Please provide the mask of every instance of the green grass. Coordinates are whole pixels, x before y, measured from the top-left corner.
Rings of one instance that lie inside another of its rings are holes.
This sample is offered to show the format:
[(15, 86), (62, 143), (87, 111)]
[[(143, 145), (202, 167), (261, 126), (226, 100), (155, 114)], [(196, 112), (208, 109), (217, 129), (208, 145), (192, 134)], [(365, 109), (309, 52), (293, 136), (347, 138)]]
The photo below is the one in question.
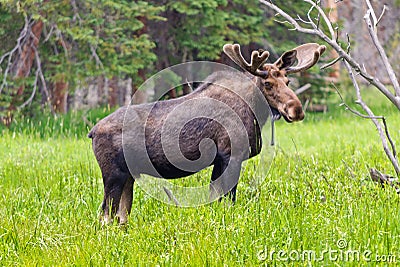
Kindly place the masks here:
[[(327, 114), (308, 114), (304, 122), (295, 124), (277, 123), (277, 139), (276, 156), (263, 184), (255, 192), (250, 185), (252, 168), (246, 168), (241, 175), (236, 206), (232, 206), (225, 202), (193, 208), (178, 208), (158, 202), (136, 187), (130, 223), (123, 229), (117, 226), (99, 227), (98, 218), (103, 189), (99, 169), (92, 153), (90, 139), (85, 138), (87, 127), (81, 120), (82, 113), (56, 119), (37, 121), (20, 120), (12, 130), (3, 129), (0, 141), (0, 266), (91, 266), (124, 266), (147, 265), (173, 266), (184, 265), (198, 266), (305, 265), (365, 265), (376, 266), (376, 256), (395, 255), (400, 263), (400, 197), (390, 188), (383, 190), (368, 179), (368, 168), (373, 167), (387, 173), (394, 173), (382, 151), (379, 139), (371, 121), (356, 118), (335, 105)], [(400, 140), (400, 124), (399, 113), (378, 101), (376, 105), (377, 112), (386, 113), (394, 140)], [(301, 257), (302, 252), (312, 250), (323, 260), (312, 262), (289, 259), (283, 263), (286, 254), (277, 255), (280, 250), (290, 253), (292, 258)], [(89, 121), (96, 122), (103, 112), (85, 114)], [(346, 261), (347, 251), (360, 252), (360, 261), (351, 257)], [(338, 249), (337, 242), (342, 239), (348, 243), (344, 250)], [(372, 262), (364, 261), (365, 252)], [(203, 180), (210, 179), (205, 174)]]

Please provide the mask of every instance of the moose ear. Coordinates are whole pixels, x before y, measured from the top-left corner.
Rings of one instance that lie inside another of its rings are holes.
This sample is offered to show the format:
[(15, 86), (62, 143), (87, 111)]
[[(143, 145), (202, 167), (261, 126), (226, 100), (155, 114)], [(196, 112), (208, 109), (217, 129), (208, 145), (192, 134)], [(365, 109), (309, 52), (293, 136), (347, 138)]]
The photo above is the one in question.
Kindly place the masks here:
[(283, 70), (281, 69), (286, 69), (292, 66), (296, 63), (297, 59), (297, 51), (295, 50), (289, 50), (291, 51), (286, 51), (274, 64), (278, 69)]
[[(273, 64), (280, 69), (285, 69), (287, 74), (289, 74), (303, 71), (308, 69), (317, 63), (320, 57), (326, 49), (325, 45), (320, 45), (316, 43), (308, 43), (299, 46), (291, 50), (286, 52)], [(294, 64), (297, 60), (297, 64), (295, 66)]]

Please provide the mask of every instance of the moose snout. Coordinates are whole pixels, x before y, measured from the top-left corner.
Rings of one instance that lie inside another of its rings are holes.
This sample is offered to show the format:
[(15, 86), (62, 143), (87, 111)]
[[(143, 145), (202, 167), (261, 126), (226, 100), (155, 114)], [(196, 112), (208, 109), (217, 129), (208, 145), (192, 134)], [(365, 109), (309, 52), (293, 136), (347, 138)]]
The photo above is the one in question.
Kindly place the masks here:
[(301, 121), (303, 120), (305, 116), (300, 101), (292, 100), (290, 100), (284, 107), (284, 112), (282, 112), (282, 114), (286, 120), (286, 121), (290, 122)]

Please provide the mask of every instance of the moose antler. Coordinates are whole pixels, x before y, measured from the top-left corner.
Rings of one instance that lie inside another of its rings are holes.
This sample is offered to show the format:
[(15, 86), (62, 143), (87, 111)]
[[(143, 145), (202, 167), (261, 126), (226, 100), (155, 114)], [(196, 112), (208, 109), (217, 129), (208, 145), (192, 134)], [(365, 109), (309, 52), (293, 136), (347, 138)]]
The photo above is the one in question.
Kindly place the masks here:
[(262, 52), (261, 54), (257, 51), (253, 51), (251, 55), (251, 59), (250, 63), (247, 62), (242, 55), (240, 51), (240, 45), (238, 44), (226, 44), (223, 46), (223, 50), (229, 57), (232, 60), (238, 65), (245, 70), (254, 75), (257, 76), (265, 78), (268, 76), (268, 72), (259, 69), (265, 62), (268, 58), (269, 56), (269, 52), (267, 51)]
[[(281, 69), (286, 69), (287, 74), (298, 72), (305, 70), (311, 67), (317, 63), (320, 57), (324, 52), (326, 50), (326, 46), (315, 43), (308, 43), (299, 46), (291, 50), (284, 53), (274, 64)], [(297, 58), (297, 66), (292, 66), (295, 62)], [(287, 64), (288, 57), (292, 63)]]

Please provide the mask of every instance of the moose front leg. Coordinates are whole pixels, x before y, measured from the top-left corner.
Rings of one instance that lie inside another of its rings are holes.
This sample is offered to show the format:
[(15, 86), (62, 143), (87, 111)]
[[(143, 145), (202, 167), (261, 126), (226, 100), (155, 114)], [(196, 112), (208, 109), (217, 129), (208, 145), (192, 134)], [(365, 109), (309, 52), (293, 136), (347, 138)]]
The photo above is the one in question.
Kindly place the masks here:
[(210, 200), (213, 201), (217, 199), (221, 200), (221, 196), (223, 193), (225, 197), (227, 196), (231, 199), (233, 203), (236, 201), (236, 190), (240, 174), (241, 167), (242, 161), (235, 158), (233, 158), (228, 155), (218, 155), (214, 161), (214, 166), (211, 177), (210, 190)]

